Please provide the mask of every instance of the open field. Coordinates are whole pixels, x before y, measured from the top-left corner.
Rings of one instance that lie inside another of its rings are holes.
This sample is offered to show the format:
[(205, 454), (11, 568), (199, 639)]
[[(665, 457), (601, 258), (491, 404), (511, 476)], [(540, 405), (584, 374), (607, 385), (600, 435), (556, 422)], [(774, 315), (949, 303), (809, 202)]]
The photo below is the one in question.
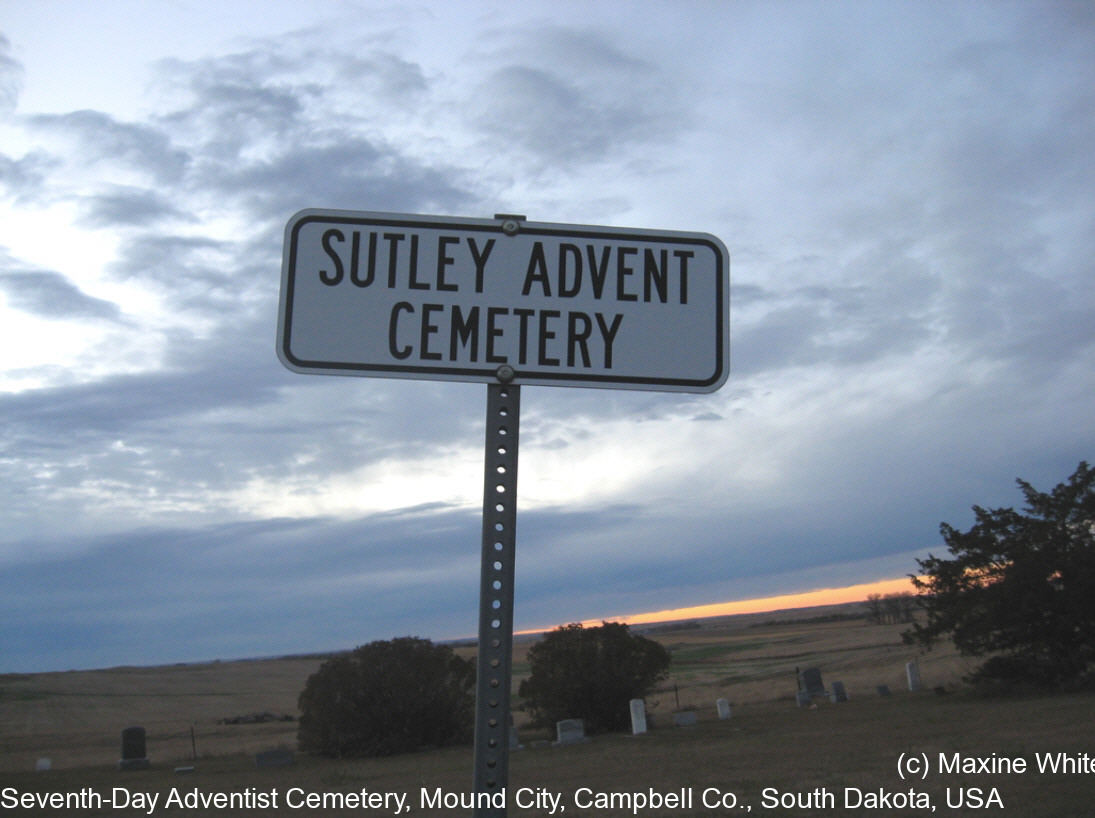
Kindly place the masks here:
[[(1073, 696), (983, 700), (972, 698), (959, 682), (968, 665), (947, 650), (919, 657), (926, 688), (943, 687), (947, 694), (906, 692), (904, 666), (916, 653), (900, 643), (901, 626), (873, 626), (861, 620), (803, 621), (826, 611), (813, 611), (711, 620), (651, 631), (675, 656), (672, 677), (646, 701), (659, 728), (644, 736), (598, 736), (586, 744), (567, 747), (538, 746), (549, 736), (523, 727), (521, 737), (527, 748), (511, 753), (510, 815), (551, 815), (548, 798), (558, 795), (567, 815), (700, 815), (746, 813), (765, 815), (929, 815), (926, 798), (940, 815), (982, 814), (979, 805), (1021, 816), (1088, 816), (1095, 797), (1095, 774), (1041, 774), (1035, 764), (1046, 754), (1064, 753), (1082, 767), (1084, 753), (1095, 753), (1092, 719), (1095, 696)], [(471, 814), (468, 809), (422, 806), (437, 790), (452, 795), (466, 791), (471, 779), (471, 748), (458, 748), (376, 760), (336, 761), (299, 757), (291, 768), (256, 769), (252, 756), (258, 750), (295, 744), (295, 723), (219, 724), (220, 719), (257, 712), (295, 715), (297, 696), (320, 658), (290, 658), (157, 668), (134, 668), (0, 677), (0, 798), (37, 792), (112, 795), (114, 789), (160, 796), (154, 815), (390, 815), (395, 809), (326, 809), (300, 806), (307, 794), (335, 799), (346, 793), (402, 794), (414, 815)], [(819, 666), (826, 682), (843, 681), (852, 700), (839, 705), (820, 700), (815, 710), (795, 707), (795, 667)], [(146, 726), (152, 771), (121, 773), (116, 769), (121, 729), (134, 723)], [(132, 804), (84, 809), (12, 809), (12, 815), (147, 815)], [(173, 791), (179, 796), (234, 798), (243, 805), (192, 809), (164, 804)], [(926, 760), (930, 772), (925, 780), (902, 781), (897, 764), (904, 753)], [(652, 793), (692, 800), (658, 809), (625, 800), (630, 792), (649, 799)], [(681, 708), (695, 707), (700, 723), (690, 728), (668, 727), (679, 702)], [(733, 718), (719, 722), (713, 703), (721, 696), (733, 703)], [(519, 682), (529, 641), (522, 640), (515, 651), (515, 684)], [(52, 758), (51, 772), (33, 772), (37, 758)], [(727, 792), (727, 808), (703, 806)], [(890, 685), (892, 697), (877, 696), (878, 684)], [(1000, 773), (1001, 758), (1012, 765), (1011, 775)], [(193, 774), (175, 774), (178, 766), (194, 766)], [(1028, 769), (1015, 772), (1016, 759), (1023, 759)], [(957, 761), (966, 768), (939, 770)], [(964, 797), (966, 809), (951, 807)]]

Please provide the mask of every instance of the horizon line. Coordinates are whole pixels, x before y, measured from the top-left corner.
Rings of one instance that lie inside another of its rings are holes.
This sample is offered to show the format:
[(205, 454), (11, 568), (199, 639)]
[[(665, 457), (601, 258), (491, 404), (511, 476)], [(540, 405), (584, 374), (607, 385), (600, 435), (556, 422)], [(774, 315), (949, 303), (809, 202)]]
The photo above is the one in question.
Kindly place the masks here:
[[(911, 592), (913, 588), (911, 578), (905, 577), (844, 586), (820, 588), (810, 591), (691, 606), (639, 613), (595, 618), (579, 621), (583, 627), (599, 625), (603, 622), (620, 622), (629, 625), (664, 623), (687, 619), (771, 612), (783, 610), (865, 601), (870, 594), (876, 593), (881, 594)], [(557, 626), (547, 628), (534, 628), (515, 632), (522, 635), (545, 633)]]

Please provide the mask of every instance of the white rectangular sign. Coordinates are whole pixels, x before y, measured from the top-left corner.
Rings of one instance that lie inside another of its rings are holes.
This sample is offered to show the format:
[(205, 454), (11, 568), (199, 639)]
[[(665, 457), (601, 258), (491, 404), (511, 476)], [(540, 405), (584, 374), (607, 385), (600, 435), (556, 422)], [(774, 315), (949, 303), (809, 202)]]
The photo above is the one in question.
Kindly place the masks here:
[(710, 234), (528, 222), (514, 218), (480, 219), (306, 209), (294, 215), (286, 225), (277, 349), (283, 364), (297, 372), (498, 383), (500, 376), (512, 383), (695, 392), (715, 391), (726, 381), (729, 365), (729, 258), (724, 244)]

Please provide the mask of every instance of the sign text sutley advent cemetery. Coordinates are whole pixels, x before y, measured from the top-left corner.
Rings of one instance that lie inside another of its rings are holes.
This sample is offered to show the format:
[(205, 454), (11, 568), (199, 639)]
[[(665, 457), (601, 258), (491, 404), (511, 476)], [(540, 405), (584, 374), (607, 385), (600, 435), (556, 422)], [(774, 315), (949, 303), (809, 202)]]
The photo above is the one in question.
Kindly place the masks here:
[(503, 215), (485, 219), (306, 209), (291, 218), (285, 229), (277, 347), (280, 360), (295, 372), (479, 382), (488, 384), (474, 776), (479, 815), (504, 815), (507, 780), (513, 616), (513, 593), (520, 385), (530, 384), (689, 392), (713, 392), (725, 382), (729, 365), (729, 258), (724, 244), (710, 234), (527, 222), (524, 217)]

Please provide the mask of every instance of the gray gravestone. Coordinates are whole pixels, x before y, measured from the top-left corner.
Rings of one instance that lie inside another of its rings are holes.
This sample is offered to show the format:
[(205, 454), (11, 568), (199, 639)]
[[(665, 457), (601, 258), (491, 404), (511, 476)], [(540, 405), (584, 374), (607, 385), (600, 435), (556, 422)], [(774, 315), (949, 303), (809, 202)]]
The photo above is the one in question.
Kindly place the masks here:
[(723, 698), (716, 699), (716, 707), (719, 720), (728, 720), (731, 716), (731, 708), (727, 699)]
[(799, 690), (796, 695), (796, 702), (798, 707), (809, 707), (812, 702), (812, 697), (806, 690)]
[(816, 668), (809, 668), (799, 673), (799, 689), (808, 693), (811, 697), (817, 695), (824, 696), (826, 693), (822, 679), (822, 675), (820, 669)]
[(629, 703), (632, 728), (632, 735), (639, 735), (647, 733), (647, 723), (645, 709), (645, 704), (643, 699), (632, 699)]
[(50, 758), (40, 758), (36, 761), (35, 770), (39, 772), (50, 771), (52, 767), (52, 762)]
[(848, 701), (848, 697), (843, 683), (839, 681), (832, 682), (830, 697), (832, 703), (842, 703)]
[(697, 715), (695, 711), (683, 711), (674, 713), (673, 716), (675, 726), (680, 727), (685, 727), (697, 725)]
[(146, 732), (144, 728), (135, 726), (124, 729), (121, 734), (122, 745), (119, 769), (124, 770), (138, 770), (150, 768), (150, 763), (147, 757), (146, 742)]
[(921, 689), (921, 681), (918, 663), (914, 661), (906, 664), (906, 670), (908, 687), (911, 692), (915, 692)]
[(876, 689), (879, 696), (884, 697), (888, 697), (892, 694), (888, 685), (882, 684), (884, 685), (878, 685)]
[(565, 745), (581, 743), (588, 740), (585, 734), (583, 719), (566, 719), (557, 722), (557, 745)]

